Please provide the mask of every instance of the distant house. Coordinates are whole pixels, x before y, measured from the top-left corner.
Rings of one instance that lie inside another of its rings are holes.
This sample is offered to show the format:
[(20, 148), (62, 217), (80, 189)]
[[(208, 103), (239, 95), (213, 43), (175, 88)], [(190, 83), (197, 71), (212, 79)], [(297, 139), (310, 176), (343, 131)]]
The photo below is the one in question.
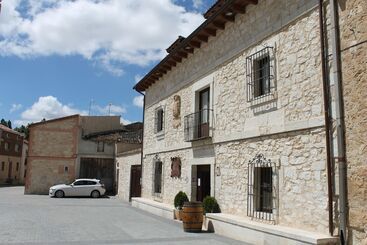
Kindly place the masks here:
[(77, 178), (96, 178), (100, 179), (105, 183), (107, 191), (111, 193), (115, 192), (116, 185), (115, 160), (115, 146), (114, 142), (96, 139), (95, 136), (102, 134), (107, 134), (113, 131), (123, 131), (119, 116), (86, 116), (74, 115), (36, 123), (30, 125), (29, 152), (25, 189), (25, 194), (47, 194), (50, 186), (61, 183), (66, 183), (71, 182)]
[(21, 180), (24, 175), (23, 165), (24, 161), (24, 157), (23, 150), (24, 135), (5, 126), (0, 124), (0, 185), (5, 183), (10, 184), (21, 184)]

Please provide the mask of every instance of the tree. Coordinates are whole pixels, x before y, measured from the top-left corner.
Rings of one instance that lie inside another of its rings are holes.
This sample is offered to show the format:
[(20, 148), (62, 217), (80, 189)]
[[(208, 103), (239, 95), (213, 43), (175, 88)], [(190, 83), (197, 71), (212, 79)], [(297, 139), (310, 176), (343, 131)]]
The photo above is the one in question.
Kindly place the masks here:
[(5, 126), (8, 127), (7, 121), (4, 120), (6, 119), (1, 119), (0, 125), (1, 124)]
[(21, 133), (25, 135), (25, 139), (28, 140), (29, 138), (29, 123), (27, 126), (21, 125), (20, 127), (16, 127), (14, 130)]
[(12, 124), (10, 120), (9, 119), (7, 123), (8, 127), (8, 128), (12, 129)]

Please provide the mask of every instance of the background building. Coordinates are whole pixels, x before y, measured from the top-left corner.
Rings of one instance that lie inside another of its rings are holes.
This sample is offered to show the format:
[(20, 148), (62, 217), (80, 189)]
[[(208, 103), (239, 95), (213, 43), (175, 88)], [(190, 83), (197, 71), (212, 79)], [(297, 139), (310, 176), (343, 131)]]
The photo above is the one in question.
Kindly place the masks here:
[(17, 184), (21, 183), (21, 179), (24, 173), (23, 168), (24, 159), (22, 154), (23, 152), (23, 146), (24, 136), (21, 134), (5, 126), (0, 124), (0, 185), (5, 183), (10, 184)]
[(68, 117), (60, 118), (33, 124), (29, 126), (30, 131), (29, 148), (29, 158), (27, 166), (25, 193), (30, 194), (47, 194), (49, 187), (56, 184), (72, 182), (75, 178), (96, 178), (100, 179), (105, 183), (107, 191), (114, 193), (115, 185), (115, 147), (114, 143), (92, 140), (94, 134), (98, 134), (115, 130), (121, 130), (120, 116), (86, 116), (74, 115)]

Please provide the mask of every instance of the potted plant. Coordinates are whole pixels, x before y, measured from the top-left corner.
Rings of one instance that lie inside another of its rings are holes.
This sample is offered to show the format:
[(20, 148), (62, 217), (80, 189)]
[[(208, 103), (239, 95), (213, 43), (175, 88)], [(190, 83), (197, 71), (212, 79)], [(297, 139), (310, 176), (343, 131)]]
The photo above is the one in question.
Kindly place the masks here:
[(220, 213), (220, 209), (219, 205), (217, 201), (214, 197), (208, 196), (204, 198), (203, 203), (203, 213), (204, 211), (203, 219), (204, 229), (208, 230), (209, 229), (208, 227), (206, 215), (208, 213)]
[(174, 209), (175, 218), (179, 220), (182, 220), (182, 208), (185, 202), (188, 202), (189, 200), (185, 192), (180, 191), (180, 192), (177, 193), (174, 199), (174, 203), (175, 211)]
[(208, 196), (204, 198), (203, 202), (204, 214), (209, 213), (220, 213), (220, 209), (216, 199), (214, 197)]

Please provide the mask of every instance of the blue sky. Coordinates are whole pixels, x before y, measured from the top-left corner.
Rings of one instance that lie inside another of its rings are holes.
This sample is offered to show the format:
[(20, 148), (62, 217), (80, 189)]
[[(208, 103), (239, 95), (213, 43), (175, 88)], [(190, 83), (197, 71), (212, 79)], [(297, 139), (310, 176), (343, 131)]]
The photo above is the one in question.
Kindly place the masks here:
[(215, 0), (123, 0), (3, 0), (2, 11), (0, 15), (0, 118), (10, 119), (15, 126), (38, 121), (44, 118), (48, 119), (77, 113), (88, 114), (91, 107), (91, 115), (106, 115), (110, 112), (114, 115), (121, 115), (124, 123), (134, 122), (142, 119), (142, 97), (132, 89), (135, 83), (166, 55), (165, 50), (179, 35), (188, 35), (204, 20), (201, 15)]

